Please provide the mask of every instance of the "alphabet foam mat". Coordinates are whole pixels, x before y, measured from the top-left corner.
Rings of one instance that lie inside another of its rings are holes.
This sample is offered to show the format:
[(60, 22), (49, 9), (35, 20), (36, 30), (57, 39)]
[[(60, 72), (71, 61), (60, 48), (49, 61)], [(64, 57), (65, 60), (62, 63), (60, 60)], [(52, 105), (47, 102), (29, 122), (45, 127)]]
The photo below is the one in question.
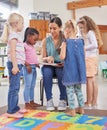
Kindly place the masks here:
[(76, 117), (72, 117), (68, 116), (63, 112), (51, 112), (39, 110), (32, 110), (25, 114), (24, 113), (24, 118), (19, 119), (9, 118), (6, 117), (6, 114), (1, 115), (0, 118), (0, 130), (107, 130), (107, 118), (106, 116), (100, 117), (102, 116), (95, 116), (85, 115), (81, 115), (77, 114)]

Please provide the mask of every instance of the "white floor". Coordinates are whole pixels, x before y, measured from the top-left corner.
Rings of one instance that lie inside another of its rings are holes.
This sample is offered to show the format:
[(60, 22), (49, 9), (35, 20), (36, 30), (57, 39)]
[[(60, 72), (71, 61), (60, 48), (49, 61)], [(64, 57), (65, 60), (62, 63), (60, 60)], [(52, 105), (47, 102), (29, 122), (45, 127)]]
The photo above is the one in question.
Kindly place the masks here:
[[(100, 109), (107, 110), (107, 78), (102, 78), (100, 73), (99, 76), (97, 78), (98, 85), (99, 89), (98, 100), (98, 105), (97, 109)], [(7, 101), (8, 85), (8, 79), (1, 79), (0, 84), (1, 82), (0, 89), (0, 107), (7, 105)], [(40, 82), (41, 74), (40, 76), (40, 71), (38, 68), (38, 74), (37, 81), (35, 89), (35, 101), (39, 103), (41, 103), (40, 100)], [(59, 101), (59, 90), (57, 85), (54, 85), (53, 88), (53, 95), (54, 105), (57, 106)], [(21, 87), (19, 95), (19, 102), (20, 104), (24, 104), (23, 96), (23, 92), (24, 86), (21, 80)], [(83, 85), (82, 90), (83, 90), (84, 98), (86, 98), (86, 96), (85, 89), (86, 89), (85, 85)], [(46, 105), (46, 101), (45, 96), (44, 94), (44, 105)], [(77, 102), (76, 100), (76, 104), (77, 106)]]

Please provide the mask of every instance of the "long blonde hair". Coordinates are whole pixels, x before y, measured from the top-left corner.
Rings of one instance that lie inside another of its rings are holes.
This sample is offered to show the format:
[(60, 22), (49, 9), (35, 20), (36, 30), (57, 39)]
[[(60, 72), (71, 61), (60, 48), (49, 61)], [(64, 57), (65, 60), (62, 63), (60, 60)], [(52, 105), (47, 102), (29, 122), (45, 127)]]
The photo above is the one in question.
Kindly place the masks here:
[[(99, 49), (103, 44), (103, 43), (99, 29), (95, 22), (94, 23), (93, 19), (88, 16), (84, 16), (79, 19), (80, 21), (80, 23), (81, 23), (85, 24), (86, 22), (87, 29), (88, 31), (91, 30), (95, 32), (96, 37)], [(77, 22), (78, 23), (79, 23), (79, 21)]]
[(12, 24), (19, 21), (20, 19), (24, 19), (23, 18), (20, 14), (16, 13), (14, 13), (10, 14), (10, 15), (7, 20), (7, 21), (4, 25), (3, 33), (2, 34), (0, 38), (0, 43), (7, 43), (9, 33), (12, 27)]

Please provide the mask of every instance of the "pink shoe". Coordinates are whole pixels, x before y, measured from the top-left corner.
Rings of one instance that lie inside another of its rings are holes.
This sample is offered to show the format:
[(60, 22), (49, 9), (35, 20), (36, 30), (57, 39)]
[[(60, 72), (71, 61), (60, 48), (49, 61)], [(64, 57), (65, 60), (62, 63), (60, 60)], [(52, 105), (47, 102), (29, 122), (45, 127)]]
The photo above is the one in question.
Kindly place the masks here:
[(18, 111), (21, 115), (22, 114), (29, 112), (29, 110), (25, 109), (21, 109)]
[(10, 114), (8, 113), (5, 115), (9, 118), (14, 118), (19, 119), (25, 117), (23, 115), (17, 112), (17, 113)]

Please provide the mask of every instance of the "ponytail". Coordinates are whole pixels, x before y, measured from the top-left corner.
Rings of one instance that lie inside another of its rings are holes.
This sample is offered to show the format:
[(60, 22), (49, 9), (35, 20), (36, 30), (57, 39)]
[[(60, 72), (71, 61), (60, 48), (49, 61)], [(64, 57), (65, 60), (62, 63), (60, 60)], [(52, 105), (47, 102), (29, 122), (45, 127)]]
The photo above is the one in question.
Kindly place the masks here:
[(29, 27), (27, 27), (24, 34), (24, 38), (23, 42), (26, 42), (27, 36), (29, 33), (28, 34)]
[(0, 38), (0, 43), (7, 43), (8, 38), (9, 28), (8, 26), (10, 26), (6, 23), (5, 22), (3, 32)]

